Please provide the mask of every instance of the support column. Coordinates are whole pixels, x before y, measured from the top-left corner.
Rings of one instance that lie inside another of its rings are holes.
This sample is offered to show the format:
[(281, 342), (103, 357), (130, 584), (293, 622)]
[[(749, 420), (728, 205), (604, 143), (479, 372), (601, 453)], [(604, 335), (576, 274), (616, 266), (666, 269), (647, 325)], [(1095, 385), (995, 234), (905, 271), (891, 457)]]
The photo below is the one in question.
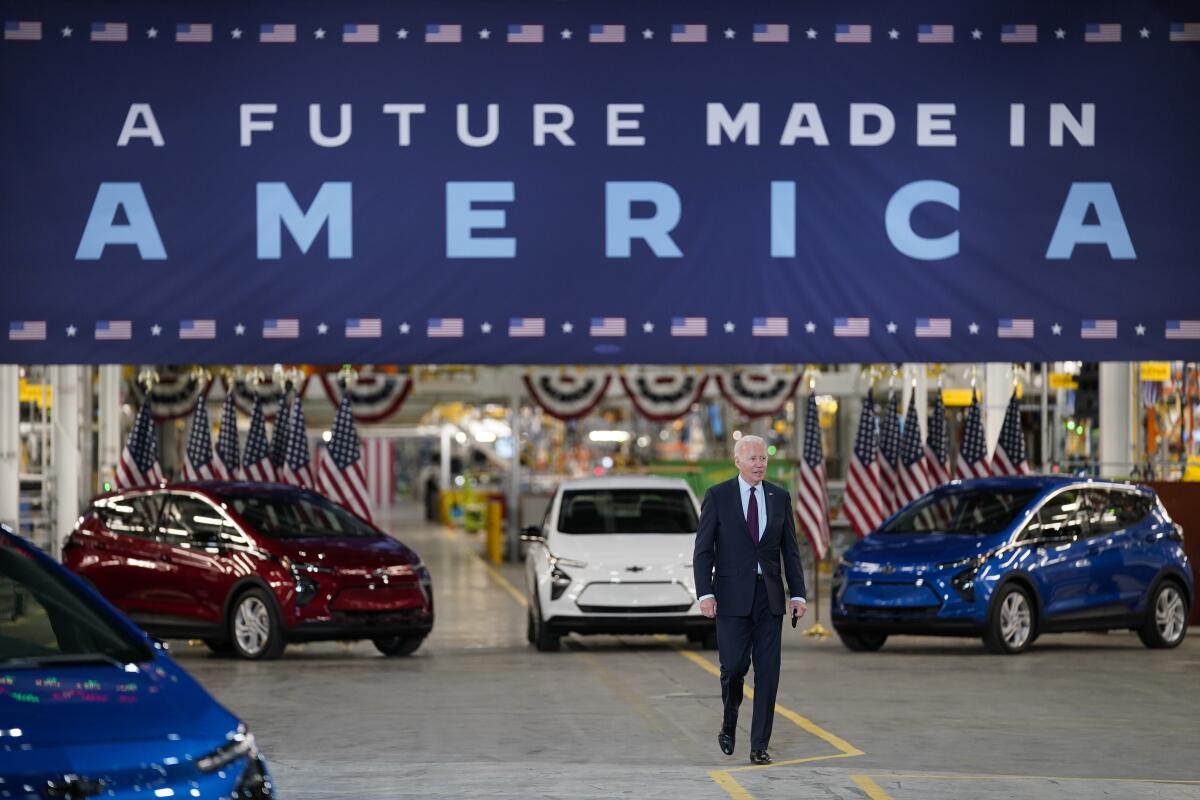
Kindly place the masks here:
[(62, 540), (71, 532), (80, 511), (79, 482), (80, 478), (79, 419), (79, 367), (72, 365), (59, 365), (51, 368), (52, 398), (51, 444), (53, 453), (54, 516), (47, 551), (56, 558), (60, 552)]
[(444, 493), (452, 489), (451, 462), (451, 449), (453, 441), (453, 426), (445, 422), (441, 428), (440, 447), (440, 457), (439, 490)]
[(1132, 394), (1131, 365), (1125, 362), (1104, 362), (1100, 364), (1099, 381), (1099, 403), (1100, 445), (1099, 450), (1100, 474), (1104, 477), (1129, 475), (1134, 457), (1130, 421), (1133, 413)]
[(121, 450), (121, 430), (122, 416), (120, 400), (120, 381), (121, 369), (119, 365), (103, 365), (99, 368), (98, 415), (99, 432), (98, 439), (98, 467), (100, 488), (103, 489), (105, 482), (113, 482)]
[(989, 362), (985, 364), (984, 399), (983, 408), (984, 424), (989, 460), (993, 454), (1000, 435), (1006, 410), (1012, 391), (1012, 379), (1011, 364), (1003, 362)]
[(19, 477), (20, 455), (19, 422), (19, 371), (17, 365), (0, 365), (0, 522), (8, 525), (15, 531), (19, 530)]
[(1050, 448), (1051, 437), (1049, 415), (1049, 366), (1047, 362), (1041, 362), (1041, 394), (1040, 417), (1041, 428), (1040, 432), (1041, 472), (1048, 472), (1051, 459)]
[(510, 399), (510, 422), (512, 441), (512, 452), (507, 502), (508, 506), (507, 559), (514, 561), (518, 559), (520, 550), (520, 499), (521, 477), (520, 457), (521, 451), (520, 437), (521, 433), (521, 394), (515, 392)]

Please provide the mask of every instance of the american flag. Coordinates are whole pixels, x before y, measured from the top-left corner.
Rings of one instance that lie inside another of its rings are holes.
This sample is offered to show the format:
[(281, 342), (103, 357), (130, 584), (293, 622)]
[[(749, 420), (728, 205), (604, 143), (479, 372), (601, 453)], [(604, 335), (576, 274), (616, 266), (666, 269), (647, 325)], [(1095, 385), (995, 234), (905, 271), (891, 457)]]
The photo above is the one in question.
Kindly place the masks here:
[(909, 503), (924, 495), (930, 488), (930, 481), (926, 459), (926, 454), (922, 441), (916, 399), (916, 391), (914, 387), (908, 405), (900, 449), (900, 479), (901, 497), (898, 506)]
[(861, 538), (875, 530), (883, 520), (884, 516), (879, 484), (878, 457), (878, 443), (873, 395), (868, 391), (862, 410), (854, 446), (847, 475), (844, 497), (843, 509), (855, 533)]
[(276, 477), (269, 450), (261, 399), (256, 396), (243, 458), (243, 473), (248, 480), (264, 482), (274, 482)]
[(707, 319), (703, 317), (676, 317), (672, 318), (670, 334), (674, 337), (703, 337), (707, 335)]
[(940, 388), (936, 393), (934, 404), (929, 408), (926, 443), (926, 455), (931, 489), (946, 483), (950, 480), (948, 465), (949, 456), (945, 406)]
[(590, 335), (594, 337), (624, 337), (626, 334), (626, 318), (608, 317), (592, 318), (590, 325)]
[(1034, 321), (1031, 319), (999, 319), (997, 333), (998, 338), (1033, 338), (1034, 334)]
[(992, 474), (1001, 476), (1029, 474), (1030, 470), (1027, 459), (1024, 438), (1022, 430), (1016, 392), (1014, 391), (1010, 398), (997, 445), (992, 460)]
[(266, 319), (263, 323), (262, 336), (266, 339), (293, 339), (299, 337), (299, 323), (297, 319), (291, 318), (289, 319)]
[(871, 25), (865, 24), (837, 24), (835, 30), (835, 43), (871, 43)]
[(360, 444), (353, 417), (350, 395), (347, 391), (343, 396), (334, 420), (331, 438), (319, 461), (317, 475), (317, 486), (323, 493), (366, 520), (371, 520), (368, 494), (361, 463), (362, 458)]
[(808, 537), (818, 560), (824, 559), (829, 550), (831, 538), (828, 517), (828, 509), (826, 475), (822, 442), (815, 396), (810, 393), (805, 420), (804, 447), (798, 478), (796, 514), (804, 531)]
[(869, 336), (870, 327), (869, 318), (859, 317), (854, 317), (850, 318), (834, 318), (834, 333), (835, 337), (865, 337)]
[(752, 335), (756, 337), (784, 337), (788, 336), (789, 325), (787, 317), (754, 317), (752, 320)]
[(589, 43), (625, 43), (625, 25), (601, 24), (594, 24), (590, 26), (589, 35)]
[(148, 392), (135, 419), (127, 441), (116, 468), (114, 486), (118, 489), (157, 484), (164, 480), (158, 456), (157, 429), (152, 417), (150, 407), (150, 393)]
[(981, 421), (977, 397), (972, 389), (972, 398), (965, 420), (957, 468), (957, 475), (959, 479), (981, 478), (986, 477), (991, 473), (988, 466), (985, 435)]
[(937, 43), (954, 43), (954, 26), (947, 24), (918, 24), (917, 39), (918, 43), (924, 44)]
[(1165, 327), (1165, 339), (1200, 339), (1200, 320), (1167, 320)]
[(345, 327), (345, 338), (380, 338), (382, 335), (381, 319), (377, 318), (351, 318), (346, 320)]
[(1088, 339), (1113, 339), (1117, 338), (1117, 321), (1109, 319), (1107, 320), (1083, 320), (1081, 326), (1081, 338)]
[(346, 23), (343, 27), (342, 39), (343, 43), (378, 43), (379, 39), (379, 24), (360, 24)]
[(1169, 31), (1169, 41), (1174, 42), (1200, 42), (1200, 22), (1176, 23), (1171, 23)]
[(5, 21), (4, 39), (11, 41), (15, 40), (32, 41), (39, 41), (42, 37), (42, 23), (39, 21)]
[(461, 43), (462, 39), (462, 29), (460, 24), (427, 24), (425, 35), (425, 43)]
[(259, 39), (260, 43), (296, 43), (296, 24), (271, 24), (265, 23), (260, 25), (260, 34)]
[(10, 341), (42, 341), (46, 339), (47, 329), (45, 321), (30, 321), (10, 321), (9, 333), (8, 337)]
[(1121, 41), (1121, 24), (1107, 24), (1089, 23), (1085, 25), (1084, 34), (1084, 41), (1090, 43), (1115, 43)]
[(290, 417), (288, 431), (285, 463), (282, 472), (282, 481), (292, 485), (311, 488), (314, 484), (310, 469), (310, 460), (305, 420), (301, 398), (298, 393)]
[(515, 338), (524, 337), (544, 337), (545, 333), (545, 318), (510, 318), (508, 330), (508, 335)]
[(290, 415), (290, 399), (292, 387), (290, 381), (286, 386), (283, 396), (280, 400), (271, 436), (270, 457), (271, 463), (275, 470), (276, 477), (280, 475), (285, 463), (291, 434)]
[(179, 337), (182, 340), (205, 339), (215, 339), (216, 335), (216, 325), (215, 320), (180, 320)]
[(707, 25), (703, 24), (672, 24), (671, 39), (672, 43), (703, 43), (707, 41)]
[(463, 318), (429, 318), (427, 326), (427, 336), (431, 338), (460, 338), (464, 335)]
[(951, 335), (951, 318), (917, 318), (915, 325), (915, 336), (918, 338), (949, 338)]
[(1013, 43), (1037, 43), (1037, 25), (1031, 24), (1003, 24), (1001, 28), (1000, 38), (1002, 43), (1008, 44)]
[(211, 23), (179, 23), (176, 27), (176, 42), (185, 43), (208, 43), (212, 42), (213, 29)]
[(882, 509), (886, 518), (902, 505), (903, 494), (900, 485), (900, 420), (898, 395), (894, 391), (889, 393), (889, 399), (880, 422), (879, 459), (880, 490), (883, 501)]
[(218, 476), (215, 470), (209, 420), (206, 408), (204, 395), (202, 393), (198, 398), (193, 416), (193, 420), (184, 459), (184, 476), (187, 481), (212, 480)]
[(509, 24), (507, 31), (507, 43), (542, 43), (544, 39), (544, 29), (543, 25), (537, 24)]
[(763, 24), (755, 24), (753, 28), (752, 39), (754, 43), (788, 43), (790, 39), (790, 32), (788, 24)]
[(365, 476), (368, 495), (372, 509), (376, 510), (393, 506), (396, 494), (395, 485), (394, 443), (391, 439), (377, 438), (370, 438), (362, 441), (363, 461), (363, 469)]
[(132, 336), (132, 328), (130, 320), (100, 320), (95, 323), (94, 339), (99, 341), (108, 340), (130, 340)]
[(216, 477), (222, 480), (231, 480), (237, 478), (240, 472), (240, 458), (237, 425), (237, 413), (232, 386), (224, 401), (214, 460), (214, 470)]
[(94, 42), (123, 42), (127, 41), (128, 33), (128, 23), (96, 22), (91, 24), (90, 36), (90, 40)]

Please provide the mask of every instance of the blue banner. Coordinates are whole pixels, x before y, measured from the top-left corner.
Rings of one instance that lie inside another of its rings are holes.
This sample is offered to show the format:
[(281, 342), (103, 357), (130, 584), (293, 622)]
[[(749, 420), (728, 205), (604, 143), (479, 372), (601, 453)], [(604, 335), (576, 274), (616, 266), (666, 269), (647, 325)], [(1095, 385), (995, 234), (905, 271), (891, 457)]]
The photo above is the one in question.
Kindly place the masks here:
[(691, 1), (647, 3), (3, 3), (0, 249), (6, 286), (0, 301), (0, 362), (717, 363), (1195, 358), (1200, 356), (1200, 292), (1194, 239), (1200, 214), (1200, 13), (1194, 3), (971, 4), (936, 2), (813, 5)]

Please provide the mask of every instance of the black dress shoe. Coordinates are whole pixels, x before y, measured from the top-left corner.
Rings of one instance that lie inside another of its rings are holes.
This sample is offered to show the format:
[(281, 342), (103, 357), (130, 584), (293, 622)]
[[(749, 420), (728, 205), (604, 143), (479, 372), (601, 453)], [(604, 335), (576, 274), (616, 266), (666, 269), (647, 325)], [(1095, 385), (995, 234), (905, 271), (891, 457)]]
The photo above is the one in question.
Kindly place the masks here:
[(718, 735), (718, 740), (720, 748), (725, 755), (733, 755), (735, 744), (735, 728), (723, 728)]
[(772, 758), (766, 749), (760, 750), (753, 750), (750, 755), (750, 760), (752, 764), (759, 765), (764, 765), (772, 763)]

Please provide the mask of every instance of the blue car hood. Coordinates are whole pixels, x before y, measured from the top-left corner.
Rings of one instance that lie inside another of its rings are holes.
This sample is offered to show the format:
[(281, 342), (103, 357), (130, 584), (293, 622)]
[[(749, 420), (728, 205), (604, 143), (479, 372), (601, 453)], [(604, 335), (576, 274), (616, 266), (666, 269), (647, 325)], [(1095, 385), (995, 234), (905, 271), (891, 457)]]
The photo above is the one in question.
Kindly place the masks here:
[(180, 742), (193, 741), (206, 752), (238, 726), (238, 720), (212, 699), (198, 683), (167, 657), (158, 657), (128, 670), (108, 665), (69, 665), (27, 669), (0, 669), (0, 718), (5, 729), (17, 729), (21, 734), (5, 742), (13, 747), (62, 748), (98, 743), (161, 742), (167, 750), (178, 749)]
[(893, 533), (871, 535), (854, 545), (845, 555), (848, 560), (855, 562), (901, 565), (934, 565), (958, 560), (989, 551), (1004, 541), (1004, 534), (976, 535), (935, 533), (893, 534)]

